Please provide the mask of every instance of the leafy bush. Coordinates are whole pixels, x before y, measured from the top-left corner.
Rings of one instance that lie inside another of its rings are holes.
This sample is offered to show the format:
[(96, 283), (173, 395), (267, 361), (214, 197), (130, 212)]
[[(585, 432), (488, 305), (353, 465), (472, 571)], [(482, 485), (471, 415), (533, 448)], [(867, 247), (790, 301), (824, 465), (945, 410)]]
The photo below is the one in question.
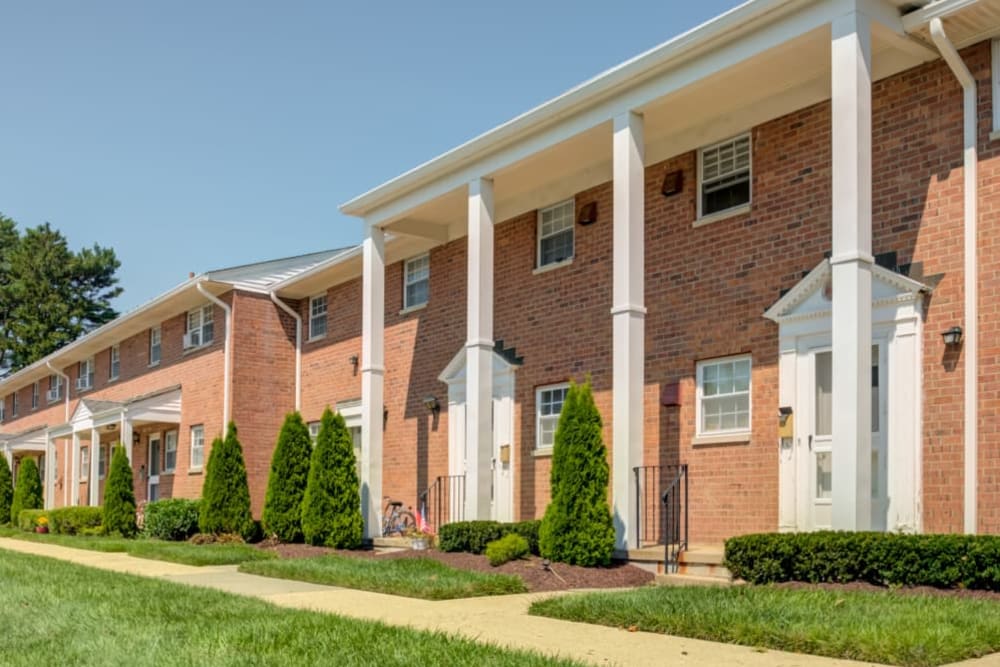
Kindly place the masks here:
[(308, 481), (312, 451), (311, 438), (307, 427), (299, 413), (295, 412), (286, 416), (273, 454), (262, 519), (263, 527), (267, 534), (276, 536), (281, 542), (302, 542), (302, 504)]
[(11, 508), (14, 493), (13, 482), (10, 468), (6, 457), (0, 454), (0, 526), (9, 522), (16, 523), (12, 517)]
[(308, 544), (350, 549), (359, 547), (363, 536), (363, 520), (360, 508), (360, 493), (352, 440), (342, 416), (333, 414), (328, 407), (322, 415), (320, 429), (312, 456), (308, 477), (308, 482), (302, 505), (302, 529), (305, 540)]
[(499, 539), (491, 542), (486, 547), (485, 553), (491, 565), (495, 567), (516, 559), (523, 558), (529, 554), (529, 548), (528, 541), (521, 535), (512, 532)]
[(143, 533), (150, 538), (172, 541), (182, 541), (186, 540), (198, 532), (200, 500), (194, 499), (173, 498), (146, 503)]
[(914, 586), (924, 585), (945, 588), (954, 587), (1000, 591), (1000, 536), (984, 535), (911, 535), (869, 532), (824, 532), (756, 534), (732, 538), (726, 542), (726, 565), (734, 576), (756, 584), (789, 581), (845, 583), (859, 581), (885, 586), (897, 585)]
[(538, 555), (538, 536), (540, 520), (512, 523), (502, 523), (494, 521), (477, 521), (457, 522), (443, 525), (439, 532), (439, 549), (448, 552), (465, 552), (477, 554), (484, 553), (488, 544), (512, 533), (522, 536), (528, 544), (530, 553)]
[(137, 533), (136, 506), (132, 468), (124, 448), (121, 444), (114, 446), (104, 494), (103, 528), (106, 534), (130, 538), (135, 537)]
[(85, 537), (95, 537), (102, 536), (105, 534), (103, 526), (96, 526), (94, 527), (87, 527), (80, 530), (79, 535)]
[(39, 509), (43, 508), (43, 493), (39, 470), (33, 458), (25, 458), (21, 462), (17, 477), (15, 489), (10, 508), (10, 518), (11, 522), (17, 521), (22, 510)]
[(236, 533), (246, 538), (252, 536), (255, 528), (250, 508), (250, 499), (245, 462), (241, 445), (237, 437), (237, 430), (234, 422), (229, 422), (225, 439), (216, 438), (213, 443), (206, 469), (199, 520), (199, 528), (202, 533), (220, 534), (225, 533)]
[(539, 532), (539, 543), (541, 555), (554, 561), (583, 566), (610, 565), (615, 545), (615, 533), (607, 497), (609, 474), (606, 448), (602, 438), (602, 420), (594, 402), (589, 378), (583, 385), (571, 384), (564, 402), (555, 435), (551, 472), (552, 500), (546, 510)]
[(16, 523), (17, 528), (24, 531), (33, 532), (38, 523), (38, 519), (45, 517), (47, 521), (49, 513), (47, 510), (35, 509), (29, 509), (27, 510), (21, 510), (18, 515)]
[(103, 519), (103, 507), (77, 506), (75, 507), (66, 507), (50, 510), (48, 514), (50, 532), (57, 534), (76, 535), (88, 528), (101, 527)]

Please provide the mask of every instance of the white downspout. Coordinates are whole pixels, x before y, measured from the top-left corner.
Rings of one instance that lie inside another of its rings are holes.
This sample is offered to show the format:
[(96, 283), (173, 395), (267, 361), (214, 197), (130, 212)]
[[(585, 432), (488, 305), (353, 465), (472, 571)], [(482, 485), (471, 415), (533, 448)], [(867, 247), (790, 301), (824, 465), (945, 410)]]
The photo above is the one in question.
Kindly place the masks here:
[(195, 284), (198, 291), (213, 303), (224, 310), (226, 323), (226, 334), (224, 346), (224, 392), (223, 399), (224, 403), (223, 410), (223, 433), (227, 429), (230, 421), (230, 375), (232, 328), (232, 307), (207, 290), (203, 286), (203, 280)]
[(963, 88), (964, 148), (964, 290), (965, 294), (964, 309), (965, 330), (964, 335), (964, 478), (964, 532), (971, 535), (977, 533), (978, 379), (978, 303), (977, 297), (978, 277), (977, 250), (977, 187), (978, 183), (977, 128), (977, 88), (975, 79), (953, 45), (947, 38), (940, 18), (933, 18), (929, 24), (931, 38)]
[(272, 291), (269, 294), (272, 301), (280, 308), (295, 320), (296, 334), (295, 387), (295, 409), (298, 413), (301, 408), (301, 369), (302, 347), (302, 317), (277, 296), (276, 292)]
[(46, 361), (46, 365), (54, 374), (59, 376), (63, 379), (65, 388), (65, 418), (68, 423), (70, 414), (70, 379), (68, 375), (57, 369), (53, 366), (50, 361)]

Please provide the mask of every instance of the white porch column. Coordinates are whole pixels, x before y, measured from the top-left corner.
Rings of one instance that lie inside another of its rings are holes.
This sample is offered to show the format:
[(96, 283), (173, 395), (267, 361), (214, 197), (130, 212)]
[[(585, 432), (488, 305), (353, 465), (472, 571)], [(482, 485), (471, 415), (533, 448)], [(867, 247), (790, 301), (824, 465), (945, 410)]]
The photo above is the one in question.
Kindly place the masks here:
[(872, 333), (871, 302), (872, 289), (871, 156), (871, 47), (870, 18), (855, 10), (832, 22), (832, 301), (833, 395), (832, 526), (842, 530), (867, 530), (871, 522), (871, 355)]
[(55, 445), (53, 440), (48, 431), (46, 431), (45, 441), (46, 443), (46, 450), (45, 458), (46, 462), (45, 476), (44, 509), (51, 509), (55, 507), (55, 477), (56, 455)]
[(131, 420), (123, 413), (120, 430), (121, 444), (124, 446), (127, 457), (130, 464), (132, 463), (133, 451), (133, 425)]
[(79, 504), (79, 490), (81, 470), (80, 469), (80, 457), (81, 443), (79, 433), (74, 431), (72, 435), (71, 458), (71, 468), (72, 472), (68, 487), (69, 497), (69, 505), (76, 506)]
[(493, 435), (492, 424), (492, 351), (494, 346), (493, 325), (494, 239), (494, 201), (492, 180), (476, 179), (469, 183), (468, 216), (467, 354), (466, 438), (466, 484), (467, 520), (490, 519), (491, 510)]
[(100, 440), (100, 431), (96, 428), (91, 429), (90, 454), (90, 472), (88, 489), (89, 491), (89, 506), (98, 506), (100, 502), (99, 492), (100, 488), (99, 469), (100, 449), (101, 445)]
[(644, 413), (643, 397), (644, 385), (644, 325), (646, 310), (644, 306), (644, 129), (642, 115), (628, 111), (614, 118), (613, 151), (613, 302), (611, 311), (613, 328), (613, 434), (612, 473), (613, 509), (617, 549), (623, 551), (639, 547), (636, 493), (633, 483), (633, 467), (642, 465)]
[(381, 537), (380, 519), (382, 503), (382, 457), (384, 395), (384, 285), (385, 279), (384, 230), (368, 225), (363, 243), (363, 308), (362, 331), (362, 360), (361, 375), (362, 379), (361, 476), (361, 498), (366, 538)]

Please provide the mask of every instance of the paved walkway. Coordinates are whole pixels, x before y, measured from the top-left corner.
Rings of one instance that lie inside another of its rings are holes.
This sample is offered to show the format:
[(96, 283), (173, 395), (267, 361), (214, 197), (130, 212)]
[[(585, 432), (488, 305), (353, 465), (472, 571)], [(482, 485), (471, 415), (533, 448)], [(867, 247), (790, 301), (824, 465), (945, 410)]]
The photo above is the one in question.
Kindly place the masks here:
[[(649, 666), (676, 665), (684, 666), (753, 667), (829, 667), (866, 664), (855, 662), (745, 647), (650, 633), (635, 632), (526, 615), (532, 600), (552, 595), (548, 593), (488, 597), (446, 601), (429, 601), (264, 577), (237, 572), (236, 566), (196, 567), (134, 557), (121, 553), (102, 553), (0, 537), (2, 549), (54, 558), (100, 569), (133, 574), (262, 599), (279, 606), (316, 611), (461, 635), (478, 641), (577, 659), (597, 665)], [(970, 667), (1000, 667), (1000, 653), (987, 658), (961, 663)]]

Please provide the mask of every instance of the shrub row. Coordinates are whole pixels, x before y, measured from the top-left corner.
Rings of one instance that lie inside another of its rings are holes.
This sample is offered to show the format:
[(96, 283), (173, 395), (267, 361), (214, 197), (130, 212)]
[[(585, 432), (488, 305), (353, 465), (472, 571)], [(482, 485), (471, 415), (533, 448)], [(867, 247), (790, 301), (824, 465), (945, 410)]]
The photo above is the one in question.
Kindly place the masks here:
[(103, 507), (74, 506), (48, 510), (35, 509), (27, 510), (21, 510), (18, 515), (17, 529), (32, 532), (38, 524), (38, 520), (44, 516), (47, 520), (50, 533), (67, 535), (94, 534), (96, 528), (99, 533), (103, 517)]
[(37, 524), (38, 518), (45, 517), (48, 521), (49, 511), (36, 509), (29, 509), (27, 510), (20, 510), (17, 516), (16, 527), (24, 531), (33, 532)]
[(471, 521), (450, 523), (441, 527), (438, 546), (441, 551), (453, 552), (484, 553), (489, 543), (498, 540), (511, 533), (519, 535), (525, 539), (532, 554), (539, 555), (538, 533), (541, 521), (536, 520), (513, 523), (502, 523), (495, 521)]
[(826, 532), (755, 534), (732, 538), (726, 542), (726, 565), (734, 576), (755, 584), (790, 581), (817, 583), (842, 583), (861, 581), (883, 586), (930, 586), (942, 588), (964, 588), (1000, 591), (1000, 536), (980, 535), (914, 535), (867, 532)]
[(183, 541), (198, 533), (199, 527), (200, 500), (194, 500), (178, 498), (150, 502), (145, 505), (143, 533), (150, 538), (174, 541)]

